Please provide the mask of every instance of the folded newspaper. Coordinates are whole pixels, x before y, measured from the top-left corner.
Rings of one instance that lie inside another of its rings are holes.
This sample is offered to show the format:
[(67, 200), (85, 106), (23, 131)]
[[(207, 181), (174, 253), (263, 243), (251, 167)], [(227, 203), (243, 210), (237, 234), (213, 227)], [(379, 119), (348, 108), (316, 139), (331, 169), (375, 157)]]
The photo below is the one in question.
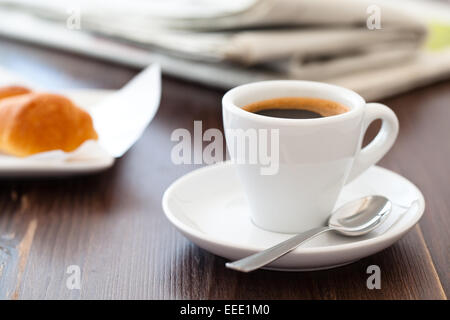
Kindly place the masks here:
[(447, 13), (442, 19), (450, 17), (449, 8), (418, 1), (399, 1), (395, 3), (378, 0), (247, 0), (235, 1), (177, 0), (131, 1), (75, 0), (42, 1), (22, 0), (0, 0), (0, 34), (11, 37), (73, 51), (139, 67), (158, 61), (165, 73), (225, 88), (248, 82), (269, 79), (300, 79), (324, 81), (343, 85), (359, 92), (368, 99), (378, 99), (434, 81), (450, 77), (450, 50), (443, 49), (431, 52), (425, 49), (429, 28), (430, 12)]

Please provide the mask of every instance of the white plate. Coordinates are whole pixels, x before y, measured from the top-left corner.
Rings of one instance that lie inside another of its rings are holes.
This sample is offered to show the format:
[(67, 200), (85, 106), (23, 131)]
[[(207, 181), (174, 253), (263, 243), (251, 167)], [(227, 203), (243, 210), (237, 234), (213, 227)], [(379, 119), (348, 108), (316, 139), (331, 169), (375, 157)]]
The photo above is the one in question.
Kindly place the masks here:
[[(213, 253), (231, 260), (239, 259), (262, 250), (286, 239), (292, 235), (265, 231), (255, 226), (250, 220), (248, 205), (232, 163), (222, 163), (196, 170), (180, 178), (167, 189), (163, 198), (163, 209), (170, 222), (189, 239), (200, 247)], [(289, 271), (306, 271), (332, 268), (350, 263), (389, 247), (398, 240), (419, 221), (424, 211), (425, 204), (423, 196), (416, 186), (402, 176), (383, 168), (374, 166), (344, 188), (336, 206), (365, 195), (376, 194), (383, 195), (395, 202), (393, 211), (386, 221), (379, 228), (364, 236), (353, 238), (343, 236), (333, 233), (326, 233), (314, 239), (269, 265), (268, 268)]]
[[(0, 155), (0, 177), (24, 177), (63, 176), (83, 174), (99, 172), (110, 168), (114, 162), (114, 157), (105, 153), (102, 157), (98, 157), (84, 161), (62, 162), (32, 161), (28, 161), (21, 159), (4, 155)], [(78, 105), (89, 112), (92, 112), (92, 107), (115, 91), (106, 90), (77, 90), (63, 92)]]
[[(0, 154), (0, 177), (39, 177), (75, 175), (99, 172), (109, 168), (113, 165), (114, 159), (122, 156), (141, 136), (155, 115), (158, 110), (161, 92), (161, 76), (160, 67), (156, 64), (152, 64), (143, 70), (122, 88), (116, 91), (100, 90), (86, 90), (64, 91), (59, 93), (67, 96), (79, 106), (88, 111), (92, 116), (99, 138), (97, 142), (89, 141), (73, 152), (68, 153), (58, 150), (41, 153), (25, 158), (21, 158)], [(7, 75), (3, 82), (7, 83), (21, 84), (32, 87), (13, 77)], [(2, 82), (2, 74), (0, 74), (0, 82)]]

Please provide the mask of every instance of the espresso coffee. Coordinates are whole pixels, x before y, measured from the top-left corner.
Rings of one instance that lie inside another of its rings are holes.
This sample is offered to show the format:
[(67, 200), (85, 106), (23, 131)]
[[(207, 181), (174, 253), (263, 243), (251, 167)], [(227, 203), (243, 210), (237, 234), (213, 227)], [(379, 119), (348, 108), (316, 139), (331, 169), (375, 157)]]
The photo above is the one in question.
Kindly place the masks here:
[(298, 119), (306, 119), (327, 117), (341, 114), (349, 111), (348, 107), (340, 103), (324, 99), (304, 97), (281, 97), (283, 98), (278, 98), (259, 101), (247, 105), (242, 108), (245, 110), (260, 115), (279, 118)]

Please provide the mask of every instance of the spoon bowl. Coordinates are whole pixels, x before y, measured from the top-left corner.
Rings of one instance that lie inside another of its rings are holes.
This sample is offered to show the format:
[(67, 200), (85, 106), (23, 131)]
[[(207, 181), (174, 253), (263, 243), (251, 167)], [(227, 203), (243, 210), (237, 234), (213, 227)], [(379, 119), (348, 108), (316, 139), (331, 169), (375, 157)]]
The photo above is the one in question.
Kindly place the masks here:
[(359, 236), (367, 233), (379, 226), (385, 219), (392, 210), (392, 204), (386, 197), (375, 195), (358, 199), (350, 202), (337, 209), (331, 216), (328, 222), (328, 226), (332, 229), (337, 231), (342, 234), (349, 236)]

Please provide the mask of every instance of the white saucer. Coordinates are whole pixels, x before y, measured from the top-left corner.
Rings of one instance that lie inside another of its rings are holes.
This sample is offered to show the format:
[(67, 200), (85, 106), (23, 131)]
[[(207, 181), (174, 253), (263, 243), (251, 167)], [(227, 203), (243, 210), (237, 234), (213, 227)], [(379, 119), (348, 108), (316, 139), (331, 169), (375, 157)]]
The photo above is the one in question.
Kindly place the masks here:
[[(271, 232), (258, 228), (251, 222), (247, 203), (233, 164), (226, 162), (198, 169), (182, 177), (173, 183), (166, 191), (163, 198), (163, 209), (170, 222), (189, 239), (200, 247), (215, 254), (231, 260), (239, 259), (262, 250), (286, 239), (292, 235)], [(326, 269), (348, 264), (387, 248), (398, 240), (419, 221), (424, 211), (425, 204), (423, 196), (416, 186), (402, 176), (383, 168), (374, 166), (344, 188), (336, 206), (357, 198), (367, 195), (377, 194), (386, 196), (395, 203), (393, 211), (387, 220), (377, 229), (362, 237), (351, 238), (332, 233), (326, 233), (314, 239), (269, 265), (267, 269), (274, 269), (288, 271), (302, 271)]]

